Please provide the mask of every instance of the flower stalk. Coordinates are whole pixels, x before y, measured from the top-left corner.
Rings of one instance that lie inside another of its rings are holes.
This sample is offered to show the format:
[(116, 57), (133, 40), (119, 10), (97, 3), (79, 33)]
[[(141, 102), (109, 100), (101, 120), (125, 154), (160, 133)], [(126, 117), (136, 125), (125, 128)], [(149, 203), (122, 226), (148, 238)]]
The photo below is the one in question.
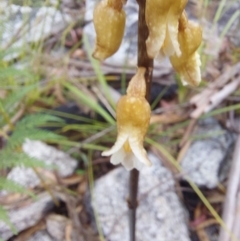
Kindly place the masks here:
[[(145, 75), (144, 75), (146, 86), (146, 94), (145, 99), (149, 100), (152, 80), (153, 60), (148, 57), (146, 46), (146, 41), (148, 37), (149, 31), (148, 33), (148, 28), (146, 24), (145, 15), (146, 0), (137, 0), (139, 7), (138, 30), (138, 67), (145, 67)], [(129, 197), (128, 201), (129, 213), (129, 227), (130, 241), (136, 241), (136, 212), (138, 204), (137, 197), (138, 192), (139, 172), (136, 168), (130, 171), (129, 186)]]

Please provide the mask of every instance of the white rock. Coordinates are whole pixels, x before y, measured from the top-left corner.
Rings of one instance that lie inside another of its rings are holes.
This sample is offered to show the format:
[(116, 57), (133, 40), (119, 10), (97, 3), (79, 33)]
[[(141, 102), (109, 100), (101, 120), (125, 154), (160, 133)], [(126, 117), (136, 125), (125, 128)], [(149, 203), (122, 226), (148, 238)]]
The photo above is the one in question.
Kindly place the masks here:
[(47, 231), (45, 230), (41, 230), (43, 231), (37, 231), (32, 237), (25, 241), (59, 241), (49, 235)]
[[(66, 177), (72, 174), (75, 170), (77, 166), (77, 160), (73, 159), (67, 154), (53, 147), (48, 145), (41, 141), (30, 140), (26, 139), (22, 146), (23, 151), (28, 155), (39, 160), (44, 162), (47, 165), (56, 166), (56, 171), (60, 177)], [(19, 167), (15, 167), (7, 174), (7, 179), (14, 181), (19, 184), (27, 188), (33, 188), (39, 185), (40, 181), (36, 174), (32, 168)], [(1, 192), (1, 194), (5, 194), (7, 192)]]
[(52, 237), (59, 241), (61, 241), (65, 240), (65, 232), (66, 226), (70, 224), (71, 226), (71, 221), (67, 218), (63, 216), (55, 214), (52, 214), (48, 216), (46, 222), (46, 228), (48, 232), (51, 236)]
[[(153, 162), (153, 166), (144, 168), (140, 173), (139, 194), (139, 205), (137, 211), (137, 221), (136, 240), (141, 241), (189, 241), (187, 222), (187, 216), (183, 207), (179, 200), (174, 188), (174, 180), (169, 170), (162, 166), (159, 159), (152, 154), (149, 154), (149, 158)], [(127, 205), (126, 201), (128, 196), (128, 183), (129, 173), (123, 168), (121, 167), (114, 170), (103, 177), (96, 181), (94, 192), (94, 198), (91, 204), (94, 206), (99, 218), (99, 223), (107, 240), (116, 241), (129, 240)]]
[(233, 138), (227, 130), (224, 130), (216, 120), (212, 118), (199, 121), (199, 125), (197, 131), (193, 134), (202, 136), (206, 136), (208, 137), (200, 140), (193, 141), (182, 161), (181, 164), (184, 173), (186, 173), (191, 180), (200, 186), (205, 186), (209, 188), (213, 188), (217, 186), (219, 182), (219, 174), (220, 166), (224, 160), (227, 156), (230, 147), (233, 142)]
[[(24, 205), (20, 205), (16, 207), (9, 210), (8, 212), (9, 218), (11, 222), (15, 227), (17, 230), (19, 232), (37, 224), (46, 214), (49, 210), (51, 210), (54, 206), (51, 196), (47, 193), (43, 193), (38, 196), (36, 201), (30, 202), (28, 202)], [(12, 231), (8, 225), (2, 221), (0, 221), (0, 237), (5, 241), (7, 240), (14, 235)]]
[(32, 8), (27, 6), (21, 6), (7, 3), (7, 1), (0, 2), (0, 9), (4, 9), (4, 11), (0, 11), (0, 22), (2, 23), (1, 27), (0, 46), (2, 48), (11, 41), (14, 36), (20, 31), (20, 37), (10, 47), (15, 48), (14, 52), (4, 57), (6, 61), (10, 60), (14, 58), (18, 57), (23, 48), (29, 47), (29, 43), (37, 42), (45, 39), (51, 35), (57, 33), (65, 28), (71, 22), (72, 18), (69, 14), (63, 12), (58, 10), (57, 8), (51, 7)]

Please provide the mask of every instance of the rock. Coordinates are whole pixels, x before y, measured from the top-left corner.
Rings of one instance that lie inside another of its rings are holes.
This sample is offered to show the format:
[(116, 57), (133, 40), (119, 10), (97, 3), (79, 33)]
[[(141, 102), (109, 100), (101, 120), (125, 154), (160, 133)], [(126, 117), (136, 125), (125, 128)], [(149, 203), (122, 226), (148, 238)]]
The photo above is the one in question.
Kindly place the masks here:
[(67, 154), (41, 141), (38, 141), (26, 139), (22, 146), (24, 152), (30, 156), (43, 161), (48, 165), (55, 165), (57, 168), (58, 173), (61, 177), (65, 177), (71, 175), (74, 171), (77, 166), (78, 161), (72, 158)]
[[(11, 45), (14, 50), (14, 52), (5, 56), (5, 60), (10, 60), (16, 58), (20, 55), (23, 48), (26, 48), (27, 44), (37, 42), (45, 39), (51, 35), (53, 35), (64, 29), (71, 22), (72, 18), (71, 16), (63, 11), (58, 10), (55, 6), (32, 7), (26, 6), (21, 6), (13, 4), (9, 4), (8, 1), (4, 0), (0, 2), (0, 22), (2, 23), (1, 28), (0, 44), (0, 48), (5, 49), (6, 45), (10, 44), (13, 37), (20, 34), (22, 36), (16, 39), (16, 41)], [(1, 11), (2, 8), (5, 11)]]
[[(153, 162), (153, 166), (142, 169), (140, 173), (139, 194), (139, 204), (137, 212), (136, 240), (141, 241), (151, 240), (152, 241), (189, 241), (186, 213), (174, 189), (174, 180), (171, 172), (161, 165), (160, 161), (154, 154), (149, 154), (149, 158)], [(101, 227), (106, 238), (106, 240), (116, 241), (129, 240), (127, 205), (126, 201), (128, 196), (128, 183), (129, 173), (124, 168), (120, 167), (110, 172), (106, 175), (96, 181), (92, 203), (98, 215), (98, 222)]]
[(71, 221), (67, 218), (63, 216), (55, 214), (52, 214), (48, 216), (46, 221), (46, 225), (48, 233), (58, 241), (62, 241), (65, 240), (65, 236), (66, 228), (67, 225), (71, 225)]
[[(26, 139), (22, 146), (24, 152), (28, 155), (44, 162), (47, 165), (56, 167), (56, 171), (60, 177), (66, 177), (74, 173), (78, 162), (67, 154), (53, 147), (48, 145), (41, 141), (30, 140)], [(7, 174), (7, 179), (14, 181), (19, 184), (27, 188), (33, 188), (39, 185), (41, 181), (40, 180), (32, 168), (19, 167), (15, 167)], [(7, 194), (3, 190), (0, 194)]]
[(43, 231), (39, 231), (34, 234), (30, 239), (26, 240), (27, 241), (59, 241), (55, 239), (50, 236), (46, 230), (41, 230)]
[[(8, 212), (9, 217), (10, 221), (14, 226), (18, 232), (22, 231), (38, 223), (54, 206), (51, 196), (47, 193), (43, 193), (37, 196), (37, 200), (32, 202), (28, 201), (25, 203), (19, 204), (15, 207), (12, 207)], [(14, 235), (11, 229), (7, 224), (2, 221), (0, 221), (0, 237), (5, 241), (7, 240)]]
[(184, 173), (186, 173), (191, 180), (200, 186), (205, 186), (209, 188), (213, 188), (217, 186), (220, 181), (219, 178), (220, 168), (224, 160), (229, 159), (229, 151), (232, 145), (234, 140), (232, 135), (227, 130), (223, 129), (216, 119), (212, 118), (201, 120), (198, 124), (198, 128), (193, 135), (202, 136), (204, 139), (197, 140), (193, 141), (191, 145), (187, 151), (181, 163), (182, 168)]

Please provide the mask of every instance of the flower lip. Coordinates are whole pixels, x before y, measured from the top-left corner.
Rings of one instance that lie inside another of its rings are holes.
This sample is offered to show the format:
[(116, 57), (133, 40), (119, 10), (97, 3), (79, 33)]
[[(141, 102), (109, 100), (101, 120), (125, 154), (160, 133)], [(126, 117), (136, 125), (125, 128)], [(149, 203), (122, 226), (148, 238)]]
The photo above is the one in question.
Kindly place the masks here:
[(135, 168), (140, 171), (142, 169), (143, 165), (135, 156), (132, 152), (130, 152), (126, 153), (122, 147), (120, 150), (112, 155), (110, 161), (113, 165), (117, 165), (121, 163), (128, 171), (133, 170), (131, 169)]
[(143, 147), (141, 143), (135, 138), (133, 137), (128, 138), (125, 143), (123, 143), (117, 140), (114, 146), (109, 150), (102, 153), (102, 156), (108, 156), (112, 155), (110, 161), (113, 165), (117, 165), (121, 163), (128, 171), (133, 169), (134, 168), (140, 170), (144, 164), (147, 166), (151, 166), (152, 164), (150, 160), (148, 158), (146, 151)]

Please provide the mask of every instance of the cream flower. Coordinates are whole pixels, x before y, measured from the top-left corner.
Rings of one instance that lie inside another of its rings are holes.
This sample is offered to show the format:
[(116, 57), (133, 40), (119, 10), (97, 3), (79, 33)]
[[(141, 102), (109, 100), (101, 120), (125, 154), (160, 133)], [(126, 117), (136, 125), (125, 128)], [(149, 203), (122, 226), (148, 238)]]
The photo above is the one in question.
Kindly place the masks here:
[(179, 19), (186, 5), (187, 0), (146, 0), (146, 10), (145, 15), (146, 21), (149, 31), (149, 36), (146, 42), (147, 50), (149, 58), (155, 58), (158, 54), (166, 56), (172, 56), (175, 52), (177, 56), (181, 56), (181, 51), (179, 45), (177, 36), (178, 34), (178, 25)]
[(182, 54), (181, 56), (174, 55), (169, 58), (173, 67), (179, 74), (183, 83), (185, 84), (189, 84), (194, 86), (198, 86), (201, 80), (201, 76), (200, 67), (201, 63), (199, 55), (197, 51), (202, 41), (202, 30), (200, 26), (193, 22), (188, 20), (185, 11), (181, 16), (179, 23), (179, 28), (178, 39), (180, 47)]
[(115, 143), (111, 149), (102, 153), (103, 156), (108, 156), (112, 155), (110, 162), (115, 165), (121, 163), (128, 170), (135, 168), (140, 170), (143, 164), (144, 164), (150, 167), (151, 163), (143, 146), (144, 138), (146, 134), (149, 124), (151, 111), (149, 104), (145, 99), (146, 87), (144, 78), (145, 68), (139, 68), (137, 73), (132, 79), (129, 84), (127, 91), (127, 95), (121, 97), (117, 105), (117, 124), (118, 134), (117, 139)]

